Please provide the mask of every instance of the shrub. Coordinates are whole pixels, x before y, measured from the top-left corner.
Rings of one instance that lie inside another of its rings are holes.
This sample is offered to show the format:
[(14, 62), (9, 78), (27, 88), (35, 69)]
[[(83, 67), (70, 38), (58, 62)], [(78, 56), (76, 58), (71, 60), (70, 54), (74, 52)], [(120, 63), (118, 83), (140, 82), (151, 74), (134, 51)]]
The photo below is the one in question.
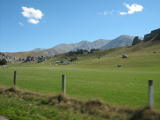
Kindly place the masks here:
[(6, 65), (7, 63), (6, 59), (2, 58), (4, 59), (0, 59), (0, 65)]

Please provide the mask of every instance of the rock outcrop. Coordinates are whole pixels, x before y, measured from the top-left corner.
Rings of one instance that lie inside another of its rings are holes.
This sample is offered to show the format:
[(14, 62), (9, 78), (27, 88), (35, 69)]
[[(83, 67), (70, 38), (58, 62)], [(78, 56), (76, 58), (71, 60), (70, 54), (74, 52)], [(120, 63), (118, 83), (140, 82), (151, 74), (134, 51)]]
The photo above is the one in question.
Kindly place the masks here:
[(133, 39), (132, 46), (135, 45), (136, 45), (142, 42), (142, 40), (137, 36)]
[(151, 41), (158, 41), (156, 40), (160, 41), (160, 28), (152, 31), (151, 32), (151, 33), (145, 35), (143, 40), (145, 41), (143, 42), (149, 41), (153, 40)]

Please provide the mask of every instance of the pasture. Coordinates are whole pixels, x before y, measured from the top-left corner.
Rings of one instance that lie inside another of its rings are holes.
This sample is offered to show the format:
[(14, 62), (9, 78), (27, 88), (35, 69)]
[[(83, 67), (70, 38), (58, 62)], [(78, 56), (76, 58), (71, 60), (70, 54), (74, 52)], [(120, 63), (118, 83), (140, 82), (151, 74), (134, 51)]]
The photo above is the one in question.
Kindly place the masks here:
[[(160, 110), (160, 63), (159, 65), (160, 55), (151, 53), (149, 54), (143, 54), (143, 56), (138, 54), (130, 54), (128, 59), (126, 61), (118, 56), (110, 56), (112, 57), (104, 56), (103, 58), (99, 59), (94, 58), (90, 57), (82, 59), (76, 64), (66, 65), (58, 65), (60, 66), (51, 65), (47, 62), (40, 64), (30, 64), (24, 65), (26, 64), (9, 65), (8, 67), (0, 68), (0, 85), (5, 86), (13, 86), (13, 71), (17, 70), (17, 87), (20, 88), (34, 91), (44, 93), (56, 94), (61, 93), (61, 75), (64, 74), (66, 75), (67, 83), (67, 95), (70, 96), (77, 97), (83, 99), (101, 99), (111, 104), (120, 106), (139, 107), (145, 107), (148, 103), (148, 80), (154, 80), (155, 94), (155, 102), (154, 107)], [(119, 68), (116, 67), (117, 64), (123, 64), (123, 67)]]

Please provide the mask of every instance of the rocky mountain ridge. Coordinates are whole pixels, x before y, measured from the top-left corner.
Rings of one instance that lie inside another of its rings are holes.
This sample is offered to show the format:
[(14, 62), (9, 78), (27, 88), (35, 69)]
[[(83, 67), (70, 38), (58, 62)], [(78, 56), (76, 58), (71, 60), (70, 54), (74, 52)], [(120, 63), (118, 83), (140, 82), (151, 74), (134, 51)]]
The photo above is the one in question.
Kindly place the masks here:
[(111, 41), (107, 44), (101, 47), (100, 49), (107, 49), (120, 47), (127, 46), (133, 45), (132, 44), (134, 37), (135, 36), (124, 35), (122, 35), (120, 36), (115, 39)]
[(47, 54), (55, 55), (68, 52), (71, 51), (75, 51), (79, 49), (87, 50), (90, 51), (92, 49), (99, 49), (104, 45), (110, 42), (110, 40), (100, 39), (92, 42), (86, 41), (80, 41), (79, 43), (69, 44), (60, 44), (51, 48), (43, 50), (40, 51), (43, 52)]
[(55, 55), (68, 52), (71, 51), (75, 51), (79, 49), (87, 50), (90, 51), (92, 49), (107, 49), (119, 47), (125, 46), (132, 45), (132, 43), (134, 36), (124, 35), (122, 35), (118, 37), (113, 40), (100, 39), (92, 42), (86, 41), (80, 41), (79, 43), (71, 44), (61, 44), (49, 49), (41, 50), (41, 52), (43, 52), (47, 54), (54, 55)]

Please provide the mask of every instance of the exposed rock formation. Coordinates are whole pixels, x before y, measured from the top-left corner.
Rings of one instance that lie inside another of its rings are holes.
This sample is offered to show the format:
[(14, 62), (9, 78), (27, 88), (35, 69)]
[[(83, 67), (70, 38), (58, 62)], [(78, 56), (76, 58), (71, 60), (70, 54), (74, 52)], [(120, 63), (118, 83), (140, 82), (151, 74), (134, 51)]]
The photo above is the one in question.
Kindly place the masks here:
[(142, 41), (137, 35), (133, 40), (132, 45), (135, 45), (141, 43)]
[(160, 28), (152, 31), (151, 32), (151, 33), (145, 35), (144, 38), (144, 42), (152, 40), (152, 41), (156, 41), (159, 40), (160, 42)]

